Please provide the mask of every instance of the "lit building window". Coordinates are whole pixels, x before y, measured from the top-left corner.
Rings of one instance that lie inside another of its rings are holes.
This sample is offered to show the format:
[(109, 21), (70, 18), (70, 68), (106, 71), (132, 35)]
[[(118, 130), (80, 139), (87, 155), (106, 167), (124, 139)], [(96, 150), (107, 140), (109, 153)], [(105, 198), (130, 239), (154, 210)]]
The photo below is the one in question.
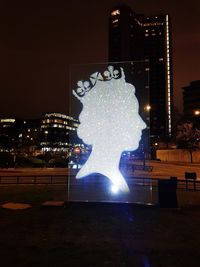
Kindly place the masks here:
[(111, 22), (114, 24), (118, 22), (118, 19), (116, 19)]
[(171, 96), (171, 85), (170, 80), (171, 82), (170, 71), (170, 54), (169, 45), (170, 47), (169, 40), (169, 18), (167, 14), (166, 17), (166, 22), (165, 26), (166, 34), (166, 67), (168, 71), (167, 76), (167, 81), (168, 103), (168, 128), (169, 136), (171, 136), (171, 100), (170, 102)]
[(112, 11), (111, 14), (113, 16), (120, 15), (120, 10), (117, 9), (117, 10)]
[(15, 121), (15, 119), (1, 119), (0, 122), (9, 122), (14, 123)]
[(154, 26), (159, 26), (164, 24), (160, 22), (153, 22), (151, 23), (143, 23), (144, 28), (145, 27)]

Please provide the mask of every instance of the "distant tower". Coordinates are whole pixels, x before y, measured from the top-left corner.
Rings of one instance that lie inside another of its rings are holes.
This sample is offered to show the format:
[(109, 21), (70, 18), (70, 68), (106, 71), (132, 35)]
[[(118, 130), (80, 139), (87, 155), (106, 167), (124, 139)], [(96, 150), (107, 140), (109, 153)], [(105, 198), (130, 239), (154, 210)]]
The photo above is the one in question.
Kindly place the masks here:
[(184, 115), (189, 116), (200, 116), (200, 80), (196, 80), (198, 81), (192, 81), (189, 86), (183, 87), (183, 101)]
[(150, 132), (152, 137), (168, 137), (171, 135), (172, 109), (173, 98), (172, 93), (171, 42), (171, 27), (169, 15), (146, 16), (135, 14), (128, 6), (119, 6), (112, 9), (110, 13), (109, 22), (109, 62), (128, 61), (136, 61), (141, 60), (148, 63), (149, 77), (149, 104), (151, 108), (150, 117)]

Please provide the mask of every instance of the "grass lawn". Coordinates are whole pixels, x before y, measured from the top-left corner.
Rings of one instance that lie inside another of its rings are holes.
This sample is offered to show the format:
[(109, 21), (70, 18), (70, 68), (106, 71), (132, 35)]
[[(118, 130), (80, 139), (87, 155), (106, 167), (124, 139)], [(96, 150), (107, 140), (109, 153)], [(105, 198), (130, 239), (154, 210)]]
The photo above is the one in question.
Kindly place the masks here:
[(36, 205), (40, 205), (43, 202), (47, 200), (52, 200), (56, 199), (63, 200), (63, 202), (66, 198), (66, 186), (61, 186), (41, 185), (12, 185), (6, 186), (2, 185), (1, 187), (0, 185), (0, 205), (1, 203), (10, 202), (23, 202)]
[[(32, 207), (26, 210), (9, 210), (0, 208), (0, 266), (31, 267), (50, 267), (52, 266), (59, 267), (67, 266), (72, 267), (81, 266), (94, 267), (109, 266), (116, 267), (131, 266), (158, 267), (189, 266), (194, 267), (199, 266), (200, 252), (199, 253), (200, 239), (200, 205), (184, 207), (180, 209), (173, 210), (124, 204), (92, 203), (69, 203), (64, 207), (44, 207), (40, 205), (42, 201), (54, 199), (55, 195), (54, 188), (46, 187), (32, 187), (24, 188), (11, 186), (9, 190), (4, 187), (0, 187), (0, 203), (8, 201), (13, 201), (26, 202), (32, 204)], [(57, 188), (56, 194), (61, 191)]]

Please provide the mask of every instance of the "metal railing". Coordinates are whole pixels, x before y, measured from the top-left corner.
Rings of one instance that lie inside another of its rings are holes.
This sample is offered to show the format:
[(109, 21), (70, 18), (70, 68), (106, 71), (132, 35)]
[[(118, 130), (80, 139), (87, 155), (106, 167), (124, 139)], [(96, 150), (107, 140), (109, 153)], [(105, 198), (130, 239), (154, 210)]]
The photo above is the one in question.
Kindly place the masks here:
[(58, 184), (62, 185), (66, 185), (68, 181), (68, 175), (14, 175), (16, 176), (11, 175), (5, 176), (0, 176), (0, 184), (8, 185), (15, 184), (27, 185), (28, 184), (44, 184), (48, 185), (49, 184), (53, 184), (58, 185)]
[[(70, 174), (68, 175), (5, 175), (1, 175), (0, 178), (0, 185), (54, 185), (63, 185), (67, 186), (68, 185), (68, 181), (71, 181), (76, 178), (74, 174)], [(158, 181), (161, 180), (157, 178), (153, 178), (139, 177), (138, 177), (131, 176), (127, 177), (127, 182), (133, 185), (141, 186), (145, 186), (158, 187)], [(177, 189), (180, 190), (189, 190), (200, 191), (200, 181), (197, 180), (193, 181), (188, 181), (185, 179), (177, 179)], [(170, 183), (170, 179), (169, 177), (169, 181)]]

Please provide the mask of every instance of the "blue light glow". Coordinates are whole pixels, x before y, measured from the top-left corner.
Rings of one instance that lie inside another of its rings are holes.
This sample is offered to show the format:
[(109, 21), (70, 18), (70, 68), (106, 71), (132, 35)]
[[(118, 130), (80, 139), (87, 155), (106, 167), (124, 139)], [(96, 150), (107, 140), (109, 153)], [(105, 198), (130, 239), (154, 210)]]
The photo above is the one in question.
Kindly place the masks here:
[(117, 185), (113, 184), (111, 187), (111, 191), (113, 194), (117, 194), (119, 191), (119, 187)]

